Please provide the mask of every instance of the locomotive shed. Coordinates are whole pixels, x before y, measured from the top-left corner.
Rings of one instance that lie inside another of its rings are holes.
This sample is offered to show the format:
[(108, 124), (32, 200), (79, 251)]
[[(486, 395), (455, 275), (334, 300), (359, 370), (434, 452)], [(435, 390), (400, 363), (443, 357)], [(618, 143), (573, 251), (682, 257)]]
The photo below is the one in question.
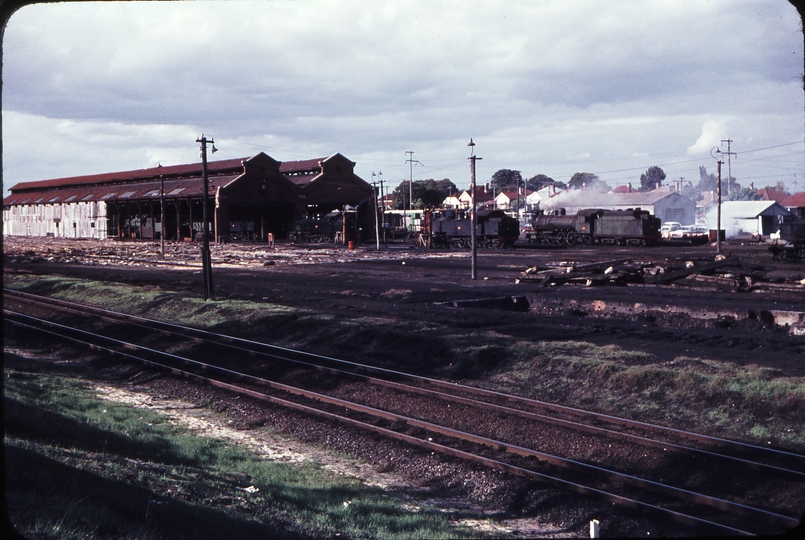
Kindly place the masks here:
[[(777, 291), (749, 292), (704, 291), (696, 288), (665, 284), (654, 286), (583, 286), (572, 284), (545, 287), (517, 280), (528, 267), (553, 268), (565, 262), (580, 265), (625, 259), (636, 261), (679, 259), (712, 260), (715, 254), (712, 246), (526, 248), (479, 251), (478, 281), (470, 280), (469, 253), (465, 250), (422, 250), (408, 244), (393, 244), (376, 253), (374, 246), (360, 246), (352, 252), (344, 248), (280, 244), (272, 252), (260, 244), (214, 246), (213, 251), (216, 298), (270, 302), (325, 313), (342, 321), (363, 318), (395, 318), (402, 329), (413, 320), (454, 328), (491, 331), (520, 340), (576, 340), (652, 353), (661, 361), (698, 357), (741, 365), (761, 365), (793, 377), (805, 377), (803, 337), (795, 332), (805, 312), (805, 292)], [(7, 238), (4, 252), (6, 273), (54, 275), (151, 287), (195, 297), (203, 296), (195, 244), (169, 243), (166, 265), (157, 261), (158, 245), (111, 242), (66, 242)], [(511, 515), (515, 506), (527, 516), (544, 515), (567, 530), (583, 530), (590, 503), (535, 497), (523, 502), (521, 483), (513, 492), (506, 489), (507, 483), (459, 466), (452, 474), (465, 475), (470, 484), (463, 496), (495, 503), (502, 515)], [(724, 251), (745, 261), (772, 266), (791, 283), (798, 274), (805, 278), (805, 265), (798, 263), (774, 263), (765, 245), (724, 245)], [(336, 340), (317, 344), (317, 353), (350, 358), (361, 352), (371, 330), (351, 341)], [(402, 468), (439, 488), (437, 480), (419, 466), (409, 465)], [(361, 456), (362, 442), (340, 440), (333, 446)], [(638, 525), (608, 523), (626, 536), (650, 525), (637, 520)], [(466, 375), (440, 365), (439, 356), (428, 359), (446, 375), (462, 379)], [(382, 462), (381, 453), (367, 445), (363, 456), (369, 463)], [(231, 405), (229, 413), (246, 419), (255, 412)], [(412, 345), (417, 336), (411, 336), (411, 355), (424, 355), (423, 347)], [(513, 297), (527, 299), (528, 312), (510, 301)], [(191, 396), (205, 390), (175, 390), (177, 395)], [(331, 439), (331, 435), (311, 432), (304, 437)], [(279, 334), (273, 329), (263, 329), (267, 341)], [(244, 329), (244, 333), (254, 336), (256, 329)]]

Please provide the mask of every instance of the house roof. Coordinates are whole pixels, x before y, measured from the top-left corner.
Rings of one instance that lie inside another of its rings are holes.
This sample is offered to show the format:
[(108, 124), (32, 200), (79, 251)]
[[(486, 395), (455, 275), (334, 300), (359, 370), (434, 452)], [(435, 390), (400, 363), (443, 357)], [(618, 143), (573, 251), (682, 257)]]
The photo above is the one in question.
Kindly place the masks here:
[(781, 192), (771, 188), (767, 187), (756, 191), (756, 194), (760, 196), (764, 201), (775, 201), (779, 202), (790, 196), (787, 193)]
[(695, 203), (698, 208), (704, 208), (716, 202), (716, 197), (715, 192), (711, 191), (705, 191), (701, 193), (702, 198)]
[(786, 208), (801, 208), (805, 207), (805, 192), (799, 192), (791, 195), (781, 201), (778, 201), (780, 205)]

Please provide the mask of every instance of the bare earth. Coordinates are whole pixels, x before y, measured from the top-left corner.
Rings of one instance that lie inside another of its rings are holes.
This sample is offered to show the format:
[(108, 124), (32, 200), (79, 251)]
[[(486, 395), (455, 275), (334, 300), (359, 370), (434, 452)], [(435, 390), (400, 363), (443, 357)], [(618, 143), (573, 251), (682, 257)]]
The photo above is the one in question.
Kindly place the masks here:
[[(373, 244), (350, 250), (329, 245), (279, 245), (271, 250), (263, 244), (213, 246), (215, 299), (246, 299), (316, 310), (343, 319), (429, 320), (457, 328), (492, 329), (521, 340), (578, 340), (647, 352), (667, 360), (689, 357), (772, 367), (791, 377), (805, 377), (805, 338), (797, 331), (805, 313), (805, 287), (796, 288), (805, 275), (805, 263), (775, 263), (764, 245), (724, 245), (724, 251), (748, 263), (765, 266), (773, 282), (792, 286), (782, 291), (727, 292), (686, 285), (589, 287), (574, 285), (547, 287), (517, 282), (527, 268), (551, 268), (562, 262), (579, 265), (612, 260), (653, 261), (660, 265), (675, 261), (713, 261), (716, 252), (712, 246), (638, 248), (614, 247), (496, 250), (478, 252), (478, 280), (470, 279), (470, 252), (421, 250), (408, 243), (385, 246), (378, 252)], [(224, 438), (273, 459), (288, 461), (314, 459), (335, 472), (363, 479), (368, 484), (393, 489), (415, 486), (427, 488), (428, 502), (438, 507), (468, 507), (476, 509), (480, 519), (472, 525), (495, 534), (534, 537), (577, 536), (586, 526), (578, 520), (598, 503), (572, 511), (555, 509), (537, 518), (530, 511), (518, 519), (510, 510), (528, 489), (523, 482), (500, 479), (498, 474), (419, 455), (419, 465), (403, 465), (405, 452), (392, 453), (385, 445), (363, 452), (351, 433), (343, 433), (344, 440), (334, 441), (316, 433), (317, 428), (293, 430), (288, 414), (257, 412), (228, 402), (212, 409), (197, 408), (195, 404), (210, 401), (209, 390), (188, 387), (179, 391), (173, 382), (159, 381), (147, 385), (103, 384), (97, 390), (104, 398), (159, 410), (175, 421), (201, 434)], [(4, 261), (6, 272), (52, 274), (157, 287), (198, 297), (202, 292), (198, 244), (170, 244), (162, 261), (157, 243), (44, 240), (5, 238)], [(362, 362), (359, 343), (322, 343), (316, 352)], [(531, 308), (527, 311), (497, 308), (513, 306), (499, 300), (526, 297)], [(273, 422), (274, 433), (249, 428), (253, 415)], [(559, 496), (546, 489), (539, 500), (520, 501), (524, 508), (533, 508)], [(361, 457), (361, 462), (338, 457), (320, 449), (322, 445)], [(460, 478), (466, 485), (460, 489), (444, 477)], [(399, 458), (397, 466), (389, 466), (383, 455)], [(429, 359), (434, 371), (441, 369), (438, 357)], [(756, 314), (775, 313), (776, 323)], [(426, 354), (412, 344), (411, 355)], [(637, 530), (623, 529), (622, 534), (637, 534)], [(448, 497), (439, 498), (444, 486)]]

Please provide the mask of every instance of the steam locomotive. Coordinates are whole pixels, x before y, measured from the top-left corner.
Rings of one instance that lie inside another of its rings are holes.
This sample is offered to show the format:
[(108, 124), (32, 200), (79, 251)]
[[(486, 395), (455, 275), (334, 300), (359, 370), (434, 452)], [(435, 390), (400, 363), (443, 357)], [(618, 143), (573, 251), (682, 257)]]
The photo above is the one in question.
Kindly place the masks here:
[[(419, 237), (421, 243), (427, 247), (471, 247), (472, 219), (462, 212), (453, 210), (446, 210), (439, 212), (426, 210), (423, 214), (423, 225)], [(520, 234), (519, 220), (509, 216), (502, 210), (489, 210), (487, 211), (478, 211), (477, 217), (476, 240), (478, 246), (482, 248), (499, 248), (512, 247), (519, 238)]]
[(574, 215), (567, 215), (563, 209), (550, 214), (541, 213), (532, 219), (532, 231), (526, 235), (529, 243), (553, 245), (597, 244), (610, 245), (645, 245), (655, 243), (660, 240), (660, 219), (655, 217), (648, 211), (639, 209), (633, 210), (618, 210), (584, 209), (579, 211)]

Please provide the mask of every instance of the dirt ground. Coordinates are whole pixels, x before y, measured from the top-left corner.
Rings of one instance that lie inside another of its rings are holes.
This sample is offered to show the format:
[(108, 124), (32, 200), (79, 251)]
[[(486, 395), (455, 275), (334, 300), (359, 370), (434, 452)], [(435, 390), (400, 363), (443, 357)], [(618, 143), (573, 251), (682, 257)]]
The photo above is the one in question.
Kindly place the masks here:
[[(520, 248), (512, 250), (480, 250), (477, 259), (477, 279), (471, 279), (471, 258), (468, 250), (426, 250), (399, 243), (387, 246), (363, 245), (354, 250), (334, 246), (279, 244), (271, 250), (264, 244), (231, 244), (212, 247), (215, 299), (239, 299), (279, 304), (325, 313), (340, 320), (392, 320), (404, 327), (407, 321), (428, 322), (441, 327), (494, 332), (520, 340), (576, 340), (650, 353), (662, 361), (685, 357), (773, 367), (786, 377), (805, 377), (805, 338), (796, 332), (805, 315), (805, 264), (774, 262), (765, 245), (724, 245), (724, 252), (744, 263), (763, 268), (769, 283), (782, 284), (784, 288), (738, 292), (706, 289), (689, 285), (588, 286), (572, 284), (549, 287), (519, 281), (526, 269), (625, 260), (671, 266), (714, 261), (714, 246)], [(194, 297), (203, 297), (199, 244), (169, 243), (161, 259), (158, 243), (45, 240), (6, 238), (4, 245), (5, 272), (55, 275), (132, 284), (179, 292)], [(520, 502), (522, 488), (503, 483), (486, 473), (458, 467), (448, 477), (460, 478), (480, 500), (495, 492), (501, 507), (564, 508), (535, 519), (503, 520), (495, 533), (534, 536), (552, 536), (578, 533), (579, 519), (589, 511), (539, 500)], [(270, 456), (276, 446), (289, 447), (287, 442), (248, 440), (250, 433), (228, 431), (225, 421), (209, 417), (200, 419), (189, 409), (175, 419), (202, 433), (235, 438), (260, 447)], [(397, 451), (381, 445), (375, 456), (361, 456), (375, 466), (358, 470), (338, 460), (328, 462), (333, 469), (381, 485), (393, 485), (400, 476), (382, 474), (381, 458)], [(419, 373), (451, 375), (437, 355), (429, 355), (427, 343), (418, 343), (415, 335), (406, 342), (388, 344), (422, 357)], [(317, 353), (382, 364), (382, 360), (359, 358), (362, 344), (330, 340), (314, 341)], [(411, 478), (449, 467), (439, 461), (423, 469), (419, 458), (411, 461)], [(140, 406), (164, 407), (146, 397), (125, 395), (119, 389), (104, 389), (114, 399), (140, 400)], [(349, 438), (337, 442), (322, 434), (328, 445), (349, 453), (361, 444)], [(174, 385), (167, 394), (188, 401), (208, 399), (194, 395), (200, 390), (180, 390)], [(231, 407), (221, 413), (249, 416), (257, 413)], [(276, 426), (288, 421), (286, 415), (271, 414)], [(310, 455), (311, 449), (300, 445), (297, 454)], [(295, 460), (297, 452), (274, 457)], [(636, 532), (626, 526), (623, 535)]]
[[(805, 263), (774, 262), (766, 245), (723, 244), (721, 253), (764, 269), (769, 284), (787, 283), (787, 290), (721, 291), (686, 285), (604, 286), (565, 285), (545, 287), (532, 283), (517, 283), (526, 269), (622, 260), (662, 265), (712, 262), (716, 254), (713, 246), (614, 247), (610, 246), (478, 250), (476, 280), (471, 279), (470, 250), (429, 250), (418, 248), (409, 242), (385, 246), (363, 245), (354, 250), (325, 244), (279, 244), (271, 250), (265, 243), (212, 245), (215, 297), (270, 302), (301, 308), (310, 307), (341, 318), (382, 317), (390, 314), (399, 319), (421, 320), (432, 318), (442, 323), (467, 328), (494, 328), (519, 339), (574, 339), (647, 351), (664, 358), (699, 355), (716, 360), (764, 365), (784, 370), (788, 375), (805, 375), (801, 329), (805, 325)], [(6, 238), (4, 245), (5, 271), (48, 273), (153, 286), (199, 297), (203, 296), (199, 246), (195, 243), (168, 243), (164, 259), (159, 258), (159, 243)], [(523, 302), (513, 306), (511, 298), (525, 299), (530, 309), (522, 313)]]

